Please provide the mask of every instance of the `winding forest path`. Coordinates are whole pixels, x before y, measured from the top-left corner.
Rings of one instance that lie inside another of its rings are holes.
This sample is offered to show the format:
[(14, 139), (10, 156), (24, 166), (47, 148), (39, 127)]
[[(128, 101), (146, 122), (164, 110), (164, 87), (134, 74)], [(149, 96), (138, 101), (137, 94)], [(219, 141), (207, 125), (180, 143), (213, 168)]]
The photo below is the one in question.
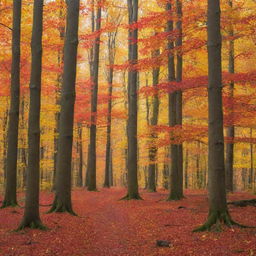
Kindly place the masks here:
[[(127, 256), (198, 255), (214, 255), (218, 256), (241, 255), (256, 255), (256, 229), (242, 230), (238, 228), (232, 229), (226, 229), (220, 233), (192, 233), (191, 230), (204, 221), (207, 215), (207, 202), (205, 193), (201, 191), (186, 191), (186, 199), (179, 202), (167, 202), (163, 200), (167, 196), (166, 192), (152, 193), (142, 192), (141, 194), (144, 200), (136, 201), (119, 201), (121, 197), (125, 195), (125, 189), (101, 189), (101, 192), (88, 192), (84, 190), (77, 190), (73, 192), (74, 209), (79, 216), (75, 217), (65, 214), (45, 214), (47, 207), (41, 207), (42, 220), (50, 229), (49, 231), (27, 230), (18, 233), (9, 231), (16, 228), (22, 216), (22, 208), (0, 210), (0, 256), (7, 256), (111, 256)], [(239, 208), (230, 206), (230, 210), (234, 219), (244, 224), (255, 225), (256, 207)], [(45, 205), (51, 202), (53, 195), (45, 192), (41, 196), (41, 204)], [(156, 240), (167, 240), (171, 242), (171, 248), (161, 248), (156, 246)], [(231, 200), (251, 198), (253, 196), (243, 193), (237, 193), (231, 196)], [(24, 201), (23, 195), (19, 195), (20, 201)]]

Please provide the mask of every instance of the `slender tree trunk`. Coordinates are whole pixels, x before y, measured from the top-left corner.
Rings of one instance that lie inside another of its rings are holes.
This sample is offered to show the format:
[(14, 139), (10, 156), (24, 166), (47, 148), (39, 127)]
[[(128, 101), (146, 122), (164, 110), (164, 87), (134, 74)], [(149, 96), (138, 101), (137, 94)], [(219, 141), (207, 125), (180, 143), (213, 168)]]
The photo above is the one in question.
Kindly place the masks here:
[(220, 18), (221, 14), (220, 7), (220, 0), (208, 0), (208, 17), (207, 21), (208, 43), (208, 104), (209, 127), (208, 134), (208, 155), (209, 175), (208, 180), (209, 202), (209, 213), (206, 223), (194, 231), (201, 231), (208, 230), (215, 224), (223, 223), (229, 226), (236, 224), (232, 220), (229, 214), (226, 200), (225, 177), (224, 152), (223, 118), (222, 99), (222, 66), (221, 55), (222, 41), (220, 29)]
[(80, 0), (67, 1), (67, 19), (66, 23), (67, 25), (64, 49), (64, 68), (62, 89), (61, 98), (61, 107), (59, 127), (60, 127), (60, 131), (58, 143), (57, 163), (56, 182), (56, 189), (54, 202), (50, 212), (67, 212), (74, 214), (72, 207), (71, 196), (71, 173), (72, 151), (73, 137), (74, 115), (75, 92), (76, 72), (77, 57), (78, 37), (79, 15)]
[(40, 120), (41, 98), (41, 83), (42, 61), (42, 43), (43, 21), (43, 10), (44, 0), (35, 0), (34, 3), (33, 20), (33, 24), (31, 46), (32, 59), (31, 66), (30, 89), (30, 101), (28, 129), (28, 158), (27, 181), (24, 216), (18, 229), (22, 229), (26, 227), (35, 228), (44, 228), (41, 222), (39, 212), (39, 199), (40, 157)]
[[(137, 96), (138, 76), (138, 72), (134, 67), (137, 62), (138, 58), (138, 46), (137, 42), (138, 38), (138, 29), (129, 29), (128, 38), (129, 36), (128, 43), (128, 56), (130, 67), (128, 74), (128, 121), (127, 125), (128, 145), (128, 188), (127, 195), (123, 198), (128, 200), (133, 199), (141, 199), (138, 188), (138, 154), (137, 131)], [(138, 22), (138, 0), (127, 0), (128, 7), (129, 25)]]
[[(170, 162), (169, 159), (169, 147), (166, 147), (165, 150), (165, 161), (163, 167), (163, 172), (162, 170), (163, 175), (163, 179), (162, 184), (163, 188), (167, 190), (168, 188), (169, 182), (168, 182), (170, 174), (168, 173), (170, 172), (169, 163)], [(166, 159), (168, 159), (168, 164), (166, 160)]]
[(88, 144), (87, 157), (87, 164), (86, 168), (85, 181), (85, 187), (88, 187), (89, 181), (89, 173), (90, 159), (89, 155), (90, 149), (90, 144)]
[(83, 185), (83, 150), (82, 133), (82, 125), (80, 124), (78, 124), (78, 146), (79, 162), (78, 171), (77, 180), (77, 184), (75, 184), (79, 187), (82, 187)]
[(184, 175), (185, 182), (184, 186), (185, 184), (185, 189), (188, 189), (189, 185), (188, 172), (188, 166), (189, 154), (188, 149), (186, 149), (185, 164), (185, 169), (184, 167), (185, 171), (185, 175)]
[(110, 179), (110, 186), (113, 186), (114, 184), (113, 169), (113, 151), (111, 148), (110, 153), (110, 175), (109, 173)]
[(197, 189), (201, 189), (202, 187), (202, 175), (200, 167), (200, 143), (198, 140), (197, 145), (197, 152), (198, 150), (196, 157), (196, 179)]
[(12, 206), (16, 206), (17, 204), (16, 190), (17, 184), (17, 164), (18, 142), (19, 114), (20, 92), (20, 43), (21, 21), (21, 10), (22, 0), (13, 0), (13, 18), (12, 41), (12, 57), (11, 80), (11, 102), (9, 114), (8, 127), (8, 143), (6, 169), (6, 185), (4, 199), (2, 207)]
[[(154, 144), (156, 139), (157, 139), (157, 134), (153, 132), (151, 134), (151, 141), (152, 145), (150, 146), (149, 153), (149, 158), (150, 162), (148, 170), (148, 191), (152, 192), (156, 192), (156, 174), (157, 162), (156, 164), (157, 158), (157, 148)], [(157, 86), (159, 82), (160, 67), (158, 67), (153, 69), (152, 73), (153, 79), (153, 87), (154, 87), (156, 91), (153, 97), (153, 108), (152, 112), (153, 112), (149, 122), (151, 126), (153, 126), (157, 125), (158, 121), (159, 107), (159, 100), (157, 90)], [(157, 50), (152, 53), (152, 58), (157, 58), (160, 54), (160, 50)]]
[[(56, 172), (57, 164), (57, 158), (58, 144), (59, 126), (60, 112), (58, 109), (55, 114), (55, 118), (54, 139), (54, 163), (53, 172), (52, 187), (52, 191), (56, 190), (55, 189)], [(64, 42), (65, 28), (65, 18), (63, 13), (64, 5), (64, 0), (59, 0), (59, 5), (60, 3), (59, 10), (59, 21), (60, 25), (58, 29), (61, 42), (63, 43)], [(59, 73), (57, 79), (56, 92), (56, 105), (59, 106), (60, 104), (60, 96), (59, 98), (61, 83), (62, 85), (62, 73)], [(63, 56), (64, 56), (63, 52), (63, 48), (58, 51), (58, 67), (62, 69), (64, 60)]]
[[(176, 82), (180, 83), (182, 81), (183, 69), (182, 45), (182, 35), (183, 37), (182, 30), (182, 4), (181, 0), (176, 0), (176, 11), (178, 19), (176, 23), (176, 29), (179, 33), (175, 43), (177, 48), (180, 48), (177, 52), (176, 74)], [(183, 194), (183, 146), (181, 142), (181, 144), (177, 144), (177, 149), (178, 161), (177, 166), (178, 164), (178, 189), (175, 194), (174, 192), (173, 195), (177, 194), (176, 195), (176, 199), (180, 199), (184, 197)], [(182, 126), (182, 92), (183, 91), (179, 90), (176, 93), (176, 124), (180, 126)]]
[[(170, 184), (170, 190), (169, 195), (167, 200), (180, 200), (183, 196), (183, 186), (182, 182), (183, 178), (180, 174), (181, 169), (180, 168), (180, 161), (182, 161), (181, 153), (182, 151), (182, 147), (175, 144), (171, 142), (170, 150), (171, 154), (171, 161)], [(177, 116), (177, 96), (181, 97), (181, 93), (180, 95), (176, 91), (169, 94), (169, 127), (173, 127), (178, 124)], [(168, 81), (171, 82), (176, 81), (175, 76), (175, 67), (173, 50), (174, 48), (174, 43), (170, 37), (168, 40), (168, 48), (169, 52), (168, 63)], [(167, 31), (172, 33), (173, 29), (173, 21), (169, 20), (167, 24)], [(172, 6), (170, 2), (168, 2), (166, 8), (169, 12), (171, 17)], [(171, 135), (171, 140), (174, 140), (173, 135)], [(183, 63), (179, 63), (180, 66)], [(180, 108), (180, 101), (179, 106)]]
[[(231, 142), (226, 144), (226, 161), (225, 165), (226, 169), (226, 190), (229, 192), (233, 192), (233, 172), (234, 152), (234, 144), (235, 143)], [(231, 81), (229, 87), (229, 97), (231, 102), (229, 112), (229, 116), (231, 123), (231, 124), (227, 129), (227, 137), (231, 138), (232, 140), (235, 136), (235, 128), (233, 124), (233, 107), (234, 87), (234, 83), (235, 82)], [(235, 72), (235, 67), (234, 46), (234, 41), (232, 38), (229, 43), (229, 73), (234, 74)], [(234, 33), (232, 25), (231, 24), (231, 28), (228, 33), (230, 37), (234, 37)], [(228, 2), (231, 9), (233, 6), (233, 0), (228, 0)]]
[[(27, 161), (27, 155), (26, 142), (24, 137), (22, 135), (21, 142), (21, 154), (20, 159), (22, 167), (21, 169), (22, 175), (22, 188), (24, 189), (26, 186)], [(25, 99), (26, 98), (22, 97), (21, 104), (21, 127), (19, 127), (23, 130), (25, 130), (26, 125), (25, 124)]]
[[(4, 180), (6, 180), (7, 172), (6, 174), (7, 170), (6, 171), (7, 163), (7, 140), (6, 136), (3, 136), (3, 158), (2, 156), (3, 162), (4, 178)], [(9, 109), (8, 106), (4, 114), (3, 121), (3, 134), (6, 134), (7, 133), (8, 121), (8, 117)]]
[[(97, 190), (96, 181), (96, 145), (97, 127), (96, 129), (97, 121), (97, 112), (98, 90), (98, 85), (99, 69), (99, 65), (100, 43), (100, 36), (98, 36), (95, 40), (94, 48), (93, 65), (93, 88), (91, 102), (91, 116), (90, 137), (90, 147), (89, 156), (90, 160), (89, 171), (89, 178), (88, 191), (95, 191)], [(97, 12), (96, 23), (96, 31), (99, 31), (101, 28), (101, 6), (98, 6)]]
[[(110, 181), (110, 170), (111, 164), (110, 166), (111, 158), (111, 131), (112, 125), (111, 127), (112, 121), (111, 115), (112, 113), (112, 99), (113, 81), (114, 71), (112, 67), (110, 67), (109, 72), (108, 79), (108, 83), (109, 87), (108, 94), (109, 99), (108, 102), (108, 108), (107, 129), (107, 134), (106, 151), (105, 170), (105, 174), (104, 187), (110, 188), (109, 187), (111, 186)], [(113, 65), (115, 60), (115, 44), (116, 36), (112, 37), (112, 34), (109, 34), (108, 41), (108, 49), (109, 65)]]

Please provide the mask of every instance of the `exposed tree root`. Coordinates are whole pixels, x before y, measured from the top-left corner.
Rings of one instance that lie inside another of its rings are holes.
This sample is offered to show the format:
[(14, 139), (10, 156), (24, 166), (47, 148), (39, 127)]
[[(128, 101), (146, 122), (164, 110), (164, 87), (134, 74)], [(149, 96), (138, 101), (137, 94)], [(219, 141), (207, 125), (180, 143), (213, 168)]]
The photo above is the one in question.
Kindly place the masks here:
[(128, 194), (127, 195), (120, 199), (121, 200), (143, 200), (143, 198), (138, 194), (131, 194), (133, 195)]
[(18, 201), (3, 201), (1, 208), (0, 206), (1, 209), (9, 207), (15, 207), (19, 206), (17, 202)]
[(254, 228), (256, 227), (242, 225), (232, 220), (230, 215), (229, 215), (228, 211), (221, 212), (217, 211), (214, 211), (210, 213), (206, 222), (206, 223), (199, 227), (193, 230), (193, 232), (197, 232), (210, 231), (214, 229), (216, 230), (214, 231), (221, 231), (222, 229), (222, 225), (224, 225), (228, 227), (237, 226), (241, 228)]
[(48, 228), (42, 224), (43, 223), (39, 220), (33, 221), (29, 221), (23, 220), (19, 227), (14, 231), (20, 231), (26, 228), (37, 229), (44, 230), (48, 230)]
[(73, 210), (71, 205), (70, 204), (66, 204), (57, 199), (55, 199), (50, 210), (47, 213), (59, 212), (62, 213), (66, 212), (74, 216), (78, 216), (77, 215)]

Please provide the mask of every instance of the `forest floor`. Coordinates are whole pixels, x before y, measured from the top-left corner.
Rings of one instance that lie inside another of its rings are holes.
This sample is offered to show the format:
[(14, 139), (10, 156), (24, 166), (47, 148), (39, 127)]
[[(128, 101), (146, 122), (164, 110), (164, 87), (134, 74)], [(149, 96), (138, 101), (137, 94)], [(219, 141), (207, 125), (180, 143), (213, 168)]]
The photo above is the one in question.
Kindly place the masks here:
[[(22, 217), (23, 209), (18, 207), (0, 210), (0, 256), (7, 256), (115, 256), (146, 256), (177, 255), (181, 256), (190, 255), (200, 256), (205, 255), (227, 256), (232, 255), (244, 255), (251, 256), (256, 255), (256, 229), (224, 228), (222, 232), (214, 232), (192, 233), (193, 229), (205, 221), (208, 211), (208, 205), (205, 191), (185, 191), (186, 198), (181, 201), (173, 202), (164, 201), (167, 195), (163, 190), (157, 193), (140, 192), (144, 200), (138, 201), (118, 201), (125, 193), (124, 189), (111, 188), (113, 189), (102, 189), (98, 192), (88, 192), (84, 190), (74, 190), (73, 195), (73, 205), (78, 217), (71, 216), (67, 214), (45, 214), (49, 207), (41, 207), (41, 216), (43, 223), (49, 227), (49, 231), (27, 230), (16, 232), (11, 231), (17, 227)], [(229, 208), (233, 219), (243, 224), (256, 226), (256, 207), (249, 206), (243, 208), (231, 206)], [(236, 200), (256, 198), (248, 193), (235, 193), (229, 196), (229, 200)], [(46, 205), (52, 202), (53, 194), (44, 191), (41, 195), (40, 203)], [(171, 242), (171, 247), (156, 247), (156, 240), (166, 240)], [(19, 194), (19, 201), (24, 203), (24, 194)]]

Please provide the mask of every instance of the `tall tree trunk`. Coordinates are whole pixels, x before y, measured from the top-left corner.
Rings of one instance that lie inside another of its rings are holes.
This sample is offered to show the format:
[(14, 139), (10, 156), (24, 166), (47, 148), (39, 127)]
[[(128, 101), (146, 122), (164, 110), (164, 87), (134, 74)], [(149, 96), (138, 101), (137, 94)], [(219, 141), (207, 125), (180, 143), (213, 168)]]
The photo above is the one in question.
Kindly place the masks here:
[(185, 179), (184, 186), (185, 184), (185, 189), (188, 189), (189, 185), (188, 170), (188, 165), (189, 161), (188, 163), (189, 157), (189, 153), (188, 149), (186, 149), (185, 162), (185, 169), (184, 167), (185, 171), (184, 178)]
[[(167, 200), (179, 200), (183, 198), (183, 194), (182, 183), (183, 177), (180, 176), (180, 171), (179, 164), (182, 159), (180, 153), (182, 148), (176, 144), (171, 142), (170, 150), (171, 154), (171, 159), (170, 184), (170, 190), (169, 195)], [(177, 96), (182, 97), (176, 91), (169, 94), (169, 126), (174, 127), (177, 123), (177, 105), (178, 107), (177, 100)], [(168, 63), (168, 81), (171, 82), (176, 81), (175, 76), (175, 66), (173, 50), (174, 48), (174, 43), (170, 37), (168, 39), (168, 48), (169, 52)], [(173, 21), (169, 20), (167, 24), (167, 32), (173, 32)], [(166, 8), (170, 15), (170, 19), (172, 19), (172, 6), (170, 2), (168, 2)], [(174, 140), (172, 133), (171, 135), (171, 141)], [(180, 108), (180, 103), (179, 106)]]
[(71, 173), (72, 151), (73, 137), (74, 115), (75, 92), (76, 72), (77, 57), (78, 37), (79, 15), (80, 0), (67, 1), (67, 11), (66, 32), (64, 50), (64, 66), (63, 81), (61, 97), (61, 107), (59, 127), (60, 127), (60, 131), (58, 143), (57, 163), (56, 182), (56, 189), (54, 202), (50, 212), (67, 212), (74, 214), (72, 207), (71, 196)]
[(89, 173), (90, 159), (89, 155), (90, 149), (90, 144), (88, 144), (87, 155), (87, 163), (86, 167), (85, 182), (85, 187), (88, 187), (89, 181)]
[[(98, 90), (98, 85), (99, 69), (99, 65), (100, 43), (100, 36), (98, 36), (95, 40), (94, 46), (93, 67), (93, 86), (91, 102), (91, 116), (90, 137), (90, 147), (89, 156), (90, 160), (89, 163), (90, 163), (88, 171), (89, 171), (89, 181), (88, 188), (87, 186), (88, 191), (95, 191), (97, 190), (96, 181), (96, 145), (97, 127), (96, 129), (97, 121), (97, 112)], [(97, 8), (96, 27), (96, 31), (99, 31), (101, 28), (101, 7), (100, 4)]]
[(232, 220), (229, 214), (226, 200), (225, 177), (224, 152), (223, 118), (222, 93), (222, 64), (221, 55), (222, 41), (220, 29), (220, 17), (221, 13), (220, 8), (220, 0), (208, 0), (208, 17), (207, 21), (208, 43), (208, 96), (208, 113), (209, 119), (208, 128), (209, 126), (208, 135), (208, 155), (209, 175), (208, 180), (209, 202), (209, 211), (208, 218), (205, 224), (195, 230), (196, 231), (201, 231), (208, 230), (215, 224), (223, 223), (229, 226), (236, 223), (232, 221)]
[(162, 176), (163, 174), (162, 184), (163, 188), (167, 190), (168, 188), (169, 182), (168, 182), (170, 174), (168, 173), (170, 172), (169, 163), (170, 162), (169, 159), (170, 154), (169, 151), (169, 147), (166, 147), (165, 150), (165, 159), (163, 167)]
[(41, 222), (39, 212), (39, 197), (40, 153), (40, 120), (41, 98), (41, 83), (42, 61), (42, 43), (43, 21), (43, 10), (44, 0), (35, 0), (34, 3), (33, 20), (33, 24), (31, 46), (32, 59), (31, 66), (30, 89), (30, 106), (29, 111), (28, 134), (28, 158), (27, 181), (24, 216), (18, 229), (22, 229), (26, 227), (35, 228), (44, 228)]
[(7, 159), (6, 166), (6, 185), (4, 199), (2, 207), (12, 206), (16, 206), (17, 204), (16, 190), (17, 184), (17, 163), (18, 141), (19, 115), (20, 91), (20, 45), (21, 23), (21, 10), (22, 0), (13, 0), (13, 17), (12, 40), (12, 57), (11, 80), (11, 103), (9, 112), (8, 129)]
[[(181, 0), (176, 0), (176, 11), (178, 19), (176, 23), (176, 29), (179, 33), (175, 43), (177, 48), (180, 48), (177, 52), (176, 74), (176, 82), (180, 83), (182, 81), (183, 69), (182, 45), (182, 35), (183, 37), (182, 30), (182, 4)], [(178, 170), (178, 189), (175, 194), (176, 194), (176, 199), (180, 199), (184, 197), (183, 194), (183, 147), (182, 143), (177, 145), (178, 164), (177, 162)], [(176, 92), (176, 124), (180, 126), (182, 126), (182, 91), (180, 90)]]
[[(157, 139), (157, 134), (153, 132), (151, 134), (151, 142), (152, 144), (149, 149), (149, 158), (150, 162), (148, 170), (148, 191), (152, 192), (156, 192), (156, 174), (157, 162), (156, 164), (157, 158), (157, 148), (154, 144), (156, 139)], [(157, 86), (159, 82), (160, 67), (158, 67), (153, 69), (152, 73), (153, 79), (153, 87), (154, 87), (156, 91), (153, 97), (153, 106), (152, 115), (149, 121), (151, 121), (148, 123), (152, 126), (153, 126), (157, 125), (158, 121), (159, 107), (159, 100), (157, 90)], [(152, 53), (152, 58), (157, 58), (160, 54), (160, 50), (157, 50)]]
[(82, 187), (83, 185), (83, 146), (82, 137), (83, 139), (82, 134), (82, 124), (78, 124), (78, 149), (79, 159), (78, 172), (76, 185), (79, 187)]
[[(27, 161), (27, 155), (26, 142), (24, 136), (22, 136), (21, 141), (21, 146), (22, 148), (20, 149), (21, 151), (20, 159), (22, 167), (21, 169), (22, 177), (22, 188), (24, 189), (26, 186)], [(24, 95), (21, 100), (21, 109), (20, 113), (21, 117), (21, 123), (20, 128), (23, 130), (25, 130), (26, 125), (25, 124), (25, 100)]]
[(197, 186), (196, 187), (197, 189), (201, 189), (202, 187), (202, 173), (200, 167), (200, 143), (198, 140), (197, 145), (197, 151), (198, 151), (196, 155), (196, 182)]
[[(7, 172), (6, 174), (7, 169), (6, 171), (7, 163), (7, 140), (6, 136), (4, 136), (3, 137), (3, 158), (2, 156), (3, 162), (4, 178), (4, 180), (6, 180)], [(8, 121), (9, 105), (6, 109), (5, 114), (4, 112), (3, 123), (3, 128), (2, 130), (4, 135), (7, 133)]]
[[(123, 198), (128, 200), (133, 199), (141, 199), (138, 188), (138, 157), (137, 128), (137, 96), (138, 76), (138, 72), (134, 67), (137, 62), (138, 58), (138, 46), (137, 42), (138, 38), (138, 29), (129, 29), (128, 38), (128, 57), (130, 68), (128, 74), (128, 121), (127, 125), (128, 147), (128, 188), (127, 195)], [(129, 25), (138, 22), (138, 0), (127, 0), (128, 7)]]
[[(234, 152), (234, 145), (233, 140), (232, 142), (226, 144), (226, 161), (225, 165), (226, 169), (226, 190), (229, 192), (233, 192), (233, 172)], [(235, 136), (235, 128), (233, 124), (233, 107), (234, 87), (234, 81), (231, 81), (229, 85), (229, 97), (231, 102), (229, 112), (229, 117), (231, 120), (231, 124), (227, 129), (227, 137), (231, 138), (232, 140)], [(234, 74), (235, 72), (235, 67), (234, 46), (234, 41), (232, 38), (229, 43), (229, 73)], [(228, 33), (231, 38), (234, 36), (234, 32), (231, 24), (231, 28)], [(231, 9), (233, 6), (233, 0), (228, 0), (228, 3)]]
[[(53, 172), (52, 187), (52, 191), (56, 190), (55, 189), (56, 172), (57, 166), (57, 158), (58, 144), (59, 126), (60, 112), (58, 109), (55, 114), (55, 118), (54, 139), (54, 163)], [(63, 11), (64, 7), (64, 0), (59, 0), (59, 22), (60, 26), (58, 28), (59, 32), (59, 36), (62, 43), (64, 42), (65, 28), (65, 19)], [(56, 93), (55, 99), (56, 101), (56, 106), (60, 106), (60, 96), (59, 98), (61, 83), (62, 85), (62, 73), (59, 73), (57, 78)], [(64, 60), (63, 56), (64, 56), (63, 52), (63, 48), (58, 50), (58, 66), (61, 70), (63, 68), (63, 64)]]
[(115, 61), (115, 47), (116, 35), (117, 31), (113, 32), (115, 33), (109, 33), (108, 36), (108, 54), (110, 69), (109, 67), (108, 84), (109, 88), (108, 93), (109, 100), (108, 101), (108, 107), (107, 128), (107, 135), (106, 150), (105, 171), (104, 187), (110, 188), (109, 187), (111, 186), (110, 177), (110, 170), (111, 164), (109, 163), (113, 160), (111, 160), (111, 131), (112, 125), (111, 127), (112, 121), (111, 115), (112, 113), (112, 101), (113, 81), (114, 71), (113, 67), (110, 66), (113, 65)]

